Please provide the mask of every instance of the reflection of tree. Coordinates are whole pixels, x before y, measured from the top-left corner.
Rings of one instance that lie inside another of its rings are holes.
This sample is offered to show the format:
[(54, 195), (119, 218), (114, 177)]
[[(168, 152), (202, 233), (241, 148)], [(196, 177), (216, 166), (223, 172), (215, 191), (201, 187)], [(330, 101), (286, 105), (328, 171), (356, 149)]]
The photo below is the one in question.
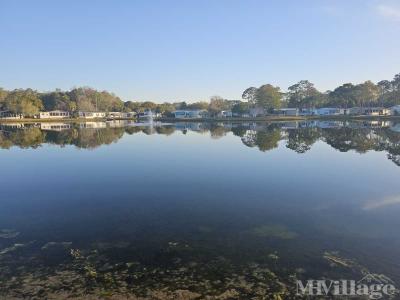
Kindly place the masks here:
[(244, 145), (248, 146), (249, 147), (255, 147), (256, 141), (257, 132), (253, 130), (247, 130), (244, 135), (243, 135), (241, 139)]
[[(287, 131), (287, 142), (286, 147), (298, 153), (304, 153), (309, 150), (316, 141), (320, 139), (324, 141), (329, 145), (342, 152), (353, 150), (359, 153), (364, 153), (370, 150), (379, 151), (388, 151), (388, 158), (397, 164), (400, 162), (400, 133), (392, 131), (388, 128), (383, 129), (349, 128), (330, 128), (326, 129), (316, 128), (298, 128), (296, 129), (291, 129)], [(262, 151), (268, 151), (277, 147), (279, 142), (284, 135), (281, 134), (282, 129), (270, 125), (263, 128), (259, 128), (256, 130), (245, 130), (245, 133), (240, 132), (243, 144), (249, 147), (257, 147)]]
[(398, 155), (388, 154), (388, 159), (393, 161), (397, 166), (400, 166), (400, 155)]
[(143, 128), (144, 127), (135, 126), (131, 126), (133, 127), (127, 127), (125, 130), (126, 133), (130, 135), (136, 134), (137, 133), (142, 132)]
[(257, 147), (258, 146), (259, 150), (263, 151), (263, 152), (271, 150), (278, 147), (278, 143), (281, 139), (281, 131), (278, 129), (274, 129), (270, 131), (265, 131), (257, 132), (256, 143)]
[[(315, 128), (301, 128), (284, 130), (276, 124), (247, 126), (243, 125), (235, 126), (231, 129), (220, 124), (203, 123), (201, 127), (195, 126), (195, 132), (210, 132), (212, 138), (220, 138), (231, 130), (235, 136), (240, 136), (243, 144), (249, 147), (255, 147), (264, 152), (277, 148), (280, 140), (287, 138), (286, 147), (298, 153), (304, 153), (311, 149), (312, 145), (319, 139), (336, 149), (343, 152), (354, 150), (362, 154), (369, 150), (380, 151), (386, 151), (390, 160), (400, 166), (400, 133), (386, 128)], [(26, 125), (22, 128), (16, 128), (4, 126), (0, 126), (0, 148), (7, 149), (13, 146), (24, 148), (38, 148), (43, 142), (61, 146), (68, 145), (74, 145), (80, 148), (95, 148), (101, 145), (107, 145), (117, 141), (126, 133), (131, 134), (142, 132), (146, 134), (161, 134), (170, 135), (176, 130), (176, 126), (171, 125), (158, 127), (138, 126), (127, 127), (85, 128), (80, 128), (76, 125), (71, 125), (70, 129), (59, 131), (48, 130), (44, 131), (33, 125)], [(185, 128), (184, 133), (189, 130)]]
[(43, 131), (37, 127), (26, 127), (22, 129), (17, 129), (13, 128), (0, 131), (0, 148), (7, 149), (13, 146), (18, 146), (22, 148), (29, 148), (27, 147), (35, 148), (44, 143), (46, 143), (63, 146), (66, 145), (74, 145), (80, 148), (95, 148), (101, 145), (106, 145), (118, 141), (123, 135), (126, 129), (122, 128), (103, 128), (99, 129), (81, 128), (74, 127), (70, 129), (59, 131)]
[(377, 131), (377, 133), (381, 138), (379, 143), (380, 145), (383, 149), (381, 150), (385, 150), (394, 155), (400, 155), (400, 133), (387, 129)]
[(350, 150), (354, 150), (360, 153), (364, 153), (369, 150), (373, 149), (377, 141), (372, 131), (368, 129), (361, 129), (343, 128), (338, 129), (323, 129), (323, 136), (326, 143), (330, 145), (334, 148), (342, 152), (346, 152)]
[(79, 131), (78, 137), (75, 144), (81, 148), (94, 148), (104, 144), (110, 144), (119, 140), (123, 136), (124, 132), (124, 128), (105, 128), (103, 129), (84, 129)]
[(381, 138), (380, 143), (380, 147), (384, 148), (388, 153), (387, 157), (397, 165), (400, 166), (400, 133), (392, 131), (388, 129), (383, 129), (385, 130), (379, 130), (379, 134)]
[(156, 132), (159, 134), (163, 134), (168, 136), (174, 133), (175, 129), (175, 127), (171, 126), (164, 126), (160, 127), (156, 127)]
[(13, 147), (13, 144), (11, 140), (7, 137), (5, 132), (4, 131), (0, 131), (0, 148), (5, 149), (9, 149), (12, 145)]
[(55, 131), (48, 131), (46, 135), (46, 142), (62, 146), (74, 144), (74, 141), (79, 137), (79, 132), (76, 128), (72, 128), (74, 129), (71, 129), (59, 132)]
[(265, 130), (256, 131), (252, 130), (248, 130), (242, 138), (242, 141), (246, 146), (251, 147), (257, 146), (259, 150), (263, 151), (263, 152), (271, 150), (278, 147), (278, 143), (282, 138), (281, 134), (281, 130), (278, 128), (268, 128)]
[(10, 148), (12, 146), (17, 146), (21, 148), (36, 148), (40, 146), (45, 140), (45, 133), (38, 128), (28, 128), (16, 130), (14, 129), (10, 131), (4, 131), (0, 132), (0, 147), (6, 149)]
[(298, 153), (304, 153), (311, 149), (311, 147), (320, 137), (319, 131), (317, 129), (313, 128), (299, 128), (301, 129), (289, 130), (288, 135), (288, 141), (286, 147)]
[(388, 159), (392, 160), (395, 164), (400, 165), (400, 133), (392, 131), (388, 128), (382, 129), (360, 129), (343, 128), (339, 129), (327, 129), (323, 130), (324, 141), (339, 151), (345, 152), (353, 149), (359, 153), (364, 153), (369, 150), (380, 151), (388, 151)]
[(48, 131), (46, 135), (46, 142), (62, 146), (67, 145), (74, 145), (80, 148), (95, 148), (101, 145), (110, 144), (119, 140), (123, 135), (125, 131), (124, 128), (101, 128), (101, 129), (83, 128), (79, 129), (77, 128), (70, 129), (58, 132), (56, 131)]
[(211, 138), (216, 139), (218, 139), (226, 135), (227, 131), (230, 131), (223, 126), (213, 124), (210, 129)]
[(238, 127), (234, 127), (231, 129), (233, 134), (236, 136), (242, 137), (246, 134), (247, 130), (245, 126), (236, 126)]
[(147, 126), (148, 127), (143, 127), (142, 132), (147, 135), (151, 135), (155, 133), (155, 129), (153, 127)]

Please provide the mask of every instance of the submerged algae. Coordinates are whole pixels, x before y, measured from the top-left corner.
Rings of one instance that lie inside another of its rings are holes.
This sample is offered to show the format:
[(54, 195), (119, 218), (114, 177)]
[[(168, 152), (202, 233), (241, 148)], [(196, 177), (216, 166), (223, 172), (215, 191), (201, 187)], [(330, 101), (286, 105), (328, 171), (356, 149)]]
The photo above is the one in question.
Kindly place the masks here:
[(19, 234), (19, 232), (15, 230), (11, 229), (1, 229), (0, 232), (0, 238), (7, 239), (11, 239), (17, 237)]
[[(23, 253), (11, 250), (6, 251), (8, 259), (0, 261), (0, 276), (2, 283), (0, 290), (0, 298), (13, 299), (27, 298), (32, 299), (137, 299), (186, 299), (206, 299), (210, 300), (235, 299), (299, 299), (296, 294), (296, 279), (309, 279), (309, 274), (298, 266), (288, 268), (281, 264), (280, 254), (276, 251), (268, 252), (268, 259), (261, 262), (248, 261), (239, 263), (226, 256), (219, 255), (203, 257), (187, 256), (187, 252), (196, 249), (194, 245), (181, 241), (165, 242), (160, 252), (163, 260), (158, 263), (149, 263), (136, 255), (137, 260), (126, 260), (108, 256), (110, 249), (81, 249), (73, 248), (63, 252), (66, 256), (57, 264), (49, 268), (41, 258), (42, 248), (54, 247), (69, 248), (73, 245), (65, 243), (28, 244), (24, 247), (32, 247)], [(335, 263), (334, 270), (350, 269), (360, 275), (367, 270), (351, 259), (343, 258), (336, 252), (326, 252), (319, 255), (320, 262)], [(165, 253), (173, 254), (165, 257)], [(325, 274), (328, 278), (331, 274)]]
[(281, 225), (277, 225), (273, 224), (275, 225), (263, 225), (259, 227), (256, 227), (251, 230), (251, 233), (259, 237), (267, 237), (283, 239), (292, 239), (297, 238), (298, 234)]

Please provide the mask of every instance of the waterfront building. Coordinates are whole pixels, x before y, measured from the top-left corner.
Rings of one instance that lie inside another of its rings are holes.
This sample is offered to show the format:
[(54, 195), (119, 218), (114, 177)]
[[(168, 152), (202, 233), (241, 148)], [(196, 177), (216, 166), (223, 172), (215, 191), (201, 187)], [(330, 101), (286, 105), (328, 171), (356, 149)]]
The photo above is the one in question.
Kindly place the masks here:
[(70, 114), (68, 111), (54, 110), (55, 111), (50, 111), (40, 112), (39, 114), (39, 118), (42, 119), (57, 119), (70, 118)]
[(107, 115), (108, 118), (115, 119), (119, 119), (134, 118), (136, 114), (135, 112), (109, 112)]
[(218, 117), (224, 118), (228, 118), (233, 116), (232, 111), (221, 111), (218, 115)]
[(357, 115), (376, 116), (386, 116), (391, 115), (391, 110), (387, 108), (381, 107), (354, 107), (349, 109), (348, 110), (348, 114), (351, 115)]
[(249, 113), (251, 117), (256, 117), (265, 116), (265, 109), (261, 107), (253, 107), (252, 109), (251, 107)]
[(173, 112), (175, 118), (180, 119), (195, 119), (202, 118), (205, 112), (204, 110), (178, 110)]
[(299, 109), (295, 108), (281, 108), (280, 109), (276, 109), (275, 108), (274, 113), (282, 116), (298, 116), (299, 114)]
[(106, 117), (106, 113), (104, 112), (89, 112), (79, 111), (78, 114), (79, 118), (91, 119), (98, 118), (104, 118)]
[(325, 108), (320, 108), (316, 109), (314, 114), (317, 115), (322, 116), (326, 116), (326, 115), (330, 116), (337, 115), (343, 115), (345, 114), (345, 110), (340, 108), (333, 108), (327, 107)]
[(386, 108), (380, 107), (366, 107), (368, 108), (363, 108), (363, 115), (374, 116), (386, 116), (391, 115), (391, 110)]

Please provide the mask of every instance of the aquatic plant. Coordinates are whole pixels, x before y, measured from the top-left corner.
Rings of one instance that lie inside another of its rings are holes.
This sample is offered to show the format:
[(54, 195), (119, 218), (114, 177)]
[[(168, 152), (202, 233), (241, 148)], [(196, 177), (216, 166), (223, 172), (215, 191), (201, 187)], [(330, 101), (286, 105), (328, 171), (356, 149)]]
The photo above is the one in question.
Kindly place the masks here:
[(297, 238), (298, 234), (292, 231), (291, 231), (284, 226), (282, 225), (261, 225), (263, 226), (256, 227), (251, 230), (251, 233), (259, 237), (266, 237), (284, 239), (292, 239)]

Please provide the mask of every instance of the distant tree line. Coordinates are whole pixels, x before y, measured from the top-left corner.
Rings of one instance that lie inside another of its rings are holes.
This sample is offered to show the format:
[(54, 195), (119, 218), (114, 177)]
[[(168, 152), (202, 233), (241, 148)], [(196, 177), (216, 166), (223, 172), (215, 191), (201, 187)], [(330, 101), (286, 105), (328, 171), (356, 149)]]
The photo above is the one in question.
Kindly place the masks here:
[(73, 112), (79, 111), (123, 111), (125, 108), (125, 103), (118, 97), (113, 94), (106, 91), (99, 91), (86, 87), (81, 87), (79, 88), (75, 88), (69, 91), (56, 90), (51, 92), (43, 92), (43, 93), (30, 89), (19, 89), (8, 91), (0, 88), (0, 110), (7, 111), (17, 114), (23, 114), (29, 116), (35, 115), (42, 111), (61, 110)]
[[(386, 80), (382, 80), (376, 84), (370, 81), (359, 84), (346, 83), (336, 88), (332, 91), (321, 92), (316, 89), (313, 83), (306, 80), (302, 80), (295, 84), (289, 87), (286, 93), (281, 92), (280, 88), (267, 84), (258, 88), (254, 87), (247, 88), (242, 94), (242, 98), (247, 101), (248, 105), (258, 106), (268, 110), (284, 107), (295, 108), (307, 108), (330, 107), (346, 108), (355, 107), (376, 106), (389, 107), (400, 104), (400, 74), (396, 74), (392, 81)], [(241, 105), (235, 108), (239, 111), (247, 109), (245, 105)]]
[(123, 101), (115, 95), (106, 91), (100, 91), (87, 87), (80, 87), (67, 91), (63, 91), (59, 89), (49, 92), (39, 92), (32, 89), (17, 89), (10, 91), (0, 88), (0, 111), (7, 111), (11, 113), (20, 114), (31, 116), (37, 115), (41, 111), (46, 111), (59, 110), (68, 111), (73, 113), (79, 111), (103, 111), (108, 112), (112, 111), (123, 112), (142, 112), (146, 110), (151, 110), (158, 113), (169, 114), (176, 110), (182, 109), (193, 110), (208, 110), (211, 112), (216, 113), (224, 109), (230, 109), (232, 105), (229, 105), (229, 101), (225, 100), (218, 96), (211, 97), (210, 102), (202, 101), (193, 103), (179, 102), (172, 103), (166, 102), (160, 104), (149, 101), (142, 102), (134, 101)]
[(370, 106), (378, 106), (389, 107), (400, 104), (400, 74), (396, 74), (392, 80), (382, 80), (376, 84), (370, 81), (359, 84), (346, 83), (336, 88), (332, 91), (321, 92), (316, 89), (313, 83), (303, 80), (291, 86), (284, 93), (279, 87), (268, 84), (257, 87), (249, 87), (241, 94), (244, 101), (236, 100), (227, 100), (219, 96), (212, 96), (209, 101), (201, 101), (193, 103), (179, 102), (165, 102), (160, 104), (149, 101), (142, 102), (134, 101), (124, 102), (117, 96), (107, 91), (100, 91), (87, 87), (74, 88), (68, 91), (57, 90), (49, 92), (40, 92), (30, 89), (18, 89), (10, 91), (0, 88), (0, 111), (8, 111), (12, 113), (30, 116), (36, 115), (41, 111), (62, 110), (69, 111), (73, 113), (79, 111), (108, 111), (142, 112), (146, 110), (150, 110), (169, 116), (174, 110), (207, 110), (210, 116), (217, 116), (221, 111), (230, 110), (234, 113), (241, 114), (247, 113), (252, 108), (257, 107), (265, 109), (267, 112), (280, 107), (301, 108), (335, 107), (344, 108)]

